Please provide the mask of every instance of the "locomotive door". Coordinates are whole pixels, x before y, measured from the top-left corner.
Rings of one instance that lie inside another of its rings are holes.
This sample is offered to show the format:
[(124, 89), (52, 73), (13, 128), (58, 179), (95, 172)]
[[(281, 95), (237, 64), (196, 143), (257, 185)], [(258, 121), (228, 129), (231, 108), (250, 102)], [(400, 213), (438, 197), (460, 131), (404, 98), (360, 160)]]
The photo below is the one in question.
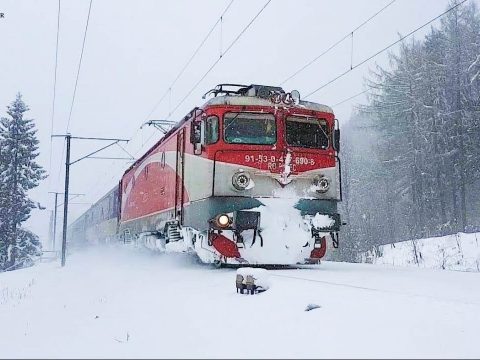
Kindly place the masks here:
[(184, 174), (185, 152), (185, 128), (182, 128), (177, 134), (177, 140), (176, 163), (176, 170), (175, 193), (175, 216), (179, 221), (181, 225), (183, 225), (183, 221), (184, 187)]

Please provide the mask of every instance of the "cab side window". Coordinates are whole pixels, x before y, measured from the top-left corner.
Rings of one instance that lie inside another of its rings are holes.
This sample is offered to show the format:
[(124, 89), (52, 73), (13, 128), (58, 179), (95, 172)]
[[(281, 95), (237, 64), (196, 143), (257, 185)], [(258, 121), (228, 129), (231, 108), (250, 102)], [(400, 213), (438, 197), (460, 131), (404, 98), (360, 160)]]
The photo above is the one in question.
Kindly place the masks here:
[(219, 121), (217, 116), (210, 116), (206, 119), (205, 126), (206, 133), (205, 136), (206, 144), (213, 144), (217, 142), (219, 138)]

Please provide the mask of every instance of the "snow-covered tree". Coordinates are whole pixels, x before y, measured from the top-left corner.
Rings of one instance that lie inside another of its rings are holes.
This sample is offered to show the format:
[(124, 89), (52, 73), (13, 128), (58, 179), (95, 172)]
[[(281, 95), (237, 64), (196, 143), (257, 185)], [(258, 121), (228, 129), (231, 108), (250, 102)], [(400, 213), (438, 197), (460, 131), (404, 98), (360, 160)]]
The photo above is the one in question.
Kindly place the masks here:
[(32, 119), (24, 119), (24, 113), (29, 110), (19, 93), (16, 98), (7, 109), (8, 117), (0, 118), (0, 270), (14, 269), (30, 265), (34, 256), (38, 256), (40, 252), (40, 243), (38, 237), (29, 231), (21, 228), (21, 224), (29, 218), (31, 210), (35, 206), (28, 196), (28, 191), (38, 185), (40, 180), (45, 178), (45, 171), (34, 161), (38, 155), (38, 143), (35, 126)]
[[(425, 38), (403, 42), (396, 53), (391, 53), (389, 67), (375, 67), (365, 84), (369, 87), (369, 102), (344, 128), (343, 160), (344, 170), (344, 203), (340, 209), (348, 223), (344, 230), (345, 244), (355, 244), (354, 250), (367, 250), (377, 245), (462, 232), (480, 231), (480, 21), (480, 16), (476, 3), (467, 3), (446, 14), (437, 28), (432, 28)], [(346, 248), (344, 254), (353, 249)], [(458, 2), (453, 0), (449, 7)]]

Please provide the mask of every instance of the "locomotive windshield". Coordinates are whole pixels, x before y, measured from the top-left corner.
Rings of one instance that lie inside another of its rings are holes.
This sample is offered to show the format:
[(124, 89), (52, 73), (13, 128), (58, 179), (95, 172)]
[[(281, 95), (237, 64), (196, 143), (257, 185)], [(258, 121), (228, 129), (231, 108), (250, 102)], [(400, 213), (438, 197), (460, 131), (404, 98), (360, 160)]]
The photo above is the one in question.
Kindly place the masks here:
[(252, 144), (263, 145), (274, 144), (276, 141), (276, 126), (275, 117), (271, 114), (245, 113), (227, 113), (224, 117), (224, 138), (227, 143), (238, 144)]
[(286, 120), (286, 140), (288, 145), (309, 148), (315, 148), (326, 149), (328, 146), (328, 128), (326, 122), (315, 118), (299, 117), (290, 116)]

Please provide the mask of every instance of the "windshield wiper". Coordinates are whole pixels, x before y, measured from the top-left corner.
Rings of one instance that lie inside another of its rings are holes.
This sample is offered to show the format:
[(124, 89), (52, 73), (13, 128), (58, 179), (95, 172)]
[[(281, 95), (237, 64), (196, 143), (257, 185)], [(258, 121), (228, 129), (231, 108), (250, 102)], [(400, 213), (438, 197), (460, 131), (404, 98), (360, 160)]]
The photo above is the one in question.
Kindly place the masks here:
[(329, 139), (327, 134), (323, 128), (321, 123), (317, 121), (316, 122), (317, 124), (321, 130), (325, 137), (327, 141), (327, 145), (324, 147), (325, 146), (321, 146), (322, 149), (326, 149), (328, 147), (328, 143)]
[(238, 112), (231, 120), (231, 122), (227, 125), (229, 126), (225, 126), (224, 129), (224, 134), (226, 130), (226, 129), (232, 125), (236, 119), (241, 113), (242, 112)]

